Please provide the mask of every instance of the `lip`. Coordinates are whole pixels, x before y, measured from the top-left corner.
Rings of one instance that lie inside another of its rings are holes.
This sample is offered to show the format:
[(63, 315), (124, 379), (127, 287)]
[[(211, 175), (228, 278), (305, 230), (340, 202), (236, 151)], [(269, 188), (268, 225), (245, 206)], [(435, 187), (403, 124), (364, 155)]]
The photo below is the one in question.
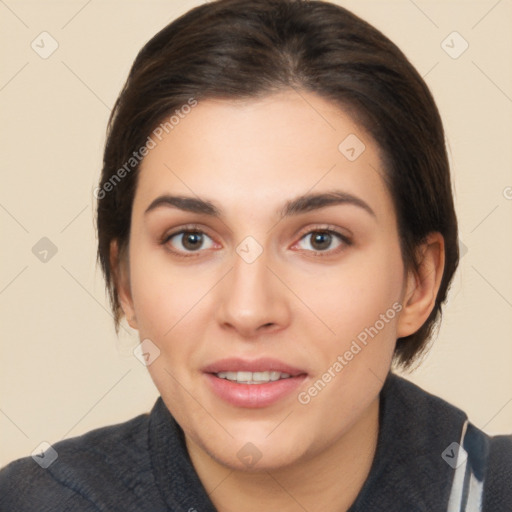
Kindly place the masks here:
[[(217, 361), (207, 366), (203, 369), (209, 388), (213, 393), (224, 401), (234, 406), (253, 409), (267, 407), (274, 404), (287, 397), (301, 385), (307, 376), (307, 372), (272, 358), (261, 358), (253, 361), (235, 358), (230, 358)], [(216, 376), (215, 374), (224, 371), (242, 371), (259, 372), (268, 370), (287, 373), (291, 376), (285, 379), (259, 384), (240, 384)]]

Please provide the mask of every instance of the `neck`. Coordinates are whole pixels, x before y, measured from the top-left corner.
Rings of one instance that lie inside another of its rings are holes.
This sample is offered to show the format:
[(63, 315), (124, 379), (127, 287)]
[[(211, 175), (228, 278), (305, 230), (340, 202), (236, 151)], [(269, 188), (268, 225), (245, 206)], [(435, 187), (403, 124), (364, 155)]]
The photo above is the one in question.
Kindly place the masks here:
[(368, 476), (376, 450), (379, 426), (379, 401), (378, 396), (353, 426), (332, 444), (322, 451), (304, 460), (299, 460), (284, 468), (246, 472), (232, 469), (220, 464), (187, 437), (187, 448), (196, 471), (218, 512), (254, 512), (268, 509), (283, 512), (301, 511), (316, 512), (346, 512), (355, 500)]

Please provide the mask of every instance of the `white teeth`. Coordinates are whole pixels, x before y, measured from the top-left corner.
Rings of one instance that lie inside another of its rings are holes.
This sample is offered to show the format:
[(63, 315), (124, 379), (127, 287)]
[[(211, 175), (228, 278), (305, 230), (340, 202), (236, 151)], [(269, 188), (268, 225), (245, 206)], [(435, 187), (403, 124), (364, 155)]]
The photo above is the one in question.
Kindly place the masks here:
[(251, 381), (253, 380), (252, 376), (252, 372), (240, 371), (238, 371), (236, 375), (236, 381), (240, 382)]
[(290, 378), (290, 374), (274, 371), (253, 372), (243, 371), (239, 371), (237, 372), (220, 372), (216, 374), (218, 378), (222, 378), (239, 383), (248, 384), (253, 384), (266, 383), (283, 379)]

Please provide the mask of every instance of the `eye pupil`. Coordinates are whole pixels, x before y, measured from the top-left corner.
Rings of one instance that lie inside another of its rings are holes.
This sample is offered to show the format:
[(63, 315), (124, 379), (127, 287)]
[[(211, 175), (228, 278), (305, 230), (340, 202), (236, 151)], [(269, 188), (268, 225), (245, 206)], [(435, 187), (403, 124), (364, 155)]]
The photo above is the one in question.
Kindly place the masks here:
[(312, 245), (316, 250), (320, 250), (328, 248), (330, 246), (332, 238), (332, 235), (328, 233), (324, 232), (318, 232), (312, 236)]
[(200, 233), (189, 232), (185, 234), (184, 234), (182, 243), (185, 248), (189, 250), (193, 250), (199, 248), (202, 244), (202, 234)]

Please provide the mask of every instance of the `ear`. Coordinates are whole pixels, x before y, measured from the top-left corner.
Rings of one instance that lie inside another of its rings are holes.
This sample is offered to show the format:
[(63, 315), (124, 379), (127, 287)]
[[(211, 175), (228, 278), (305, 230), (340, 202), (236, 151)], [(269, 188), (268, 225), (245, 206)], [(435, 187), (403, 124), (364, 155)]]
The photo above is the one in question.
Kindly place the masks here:
[(113, 240), (110, 245), (110, 261), (115, 287), (121, 307), (129, 325), (134, 329), (138, 329), (136, 317), (132, 297), (129, 276), (129, 263), (127, 255), (120, 253), (117, 240)]
[(414, 333), (422, 326), (429, 316), (435, 305), (435, 300), (441, 283), (445, 261), (444, 237), (439, 233), (435, 232), (428, 235), (424, 243), (418, 247), (418, 253), (419, 269), (408, 269), (402, 305), (403, 309), (400, 314), (397, 327), (397, 337), (405, 337)]

